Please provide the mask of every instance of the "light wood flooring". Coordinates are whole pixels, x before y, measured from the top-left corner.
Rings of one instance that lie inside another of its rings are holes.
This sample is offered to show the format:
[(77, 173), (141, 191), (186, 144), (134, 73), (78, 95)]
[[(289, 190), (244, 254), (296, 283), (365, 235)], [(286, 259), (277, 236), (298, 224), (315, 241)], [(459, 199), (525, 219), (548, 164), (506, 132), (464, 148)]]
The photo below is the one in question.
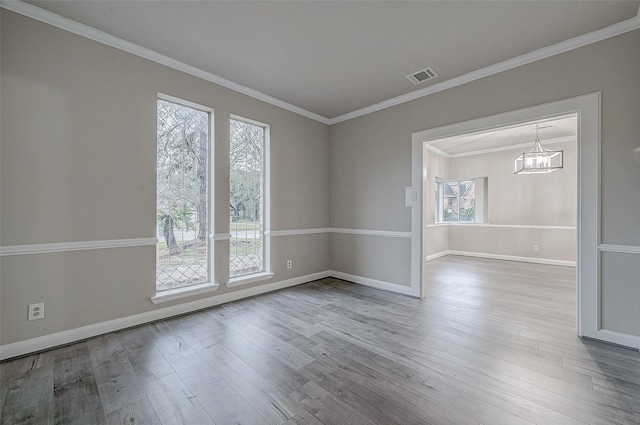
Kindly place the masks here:
[(429, 295), (422, 301), (330, 278), (187, 315), (94, 338), (87, 341), (1, 364), (0, 424), (181, 424), (246, 424), (250, 425), (271, 424), (453, 424), (640, 424), (640, 355), (633, 351), (575, 337), (575, 269), (570, 268), (449, 256), (429, 263)]

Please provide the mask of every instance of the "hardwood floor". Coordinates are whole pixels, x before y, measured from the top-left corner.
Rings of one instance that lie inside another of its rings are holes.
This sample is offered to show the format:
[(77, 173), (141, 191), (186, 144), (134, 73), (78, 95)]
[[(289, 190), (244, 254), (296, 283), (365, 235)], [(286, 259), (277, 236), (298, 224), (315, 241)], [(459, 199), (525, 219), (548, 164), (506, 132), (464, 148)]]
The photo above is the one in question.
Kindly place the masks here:
[(429, 263), (429, 294), (423, 301), (330, 278), (187, 315), (94, 338), (84, 342), (0, 364), (0, 424), (218, 424), (306, 424), (457, 424), (640, 424), (640, 353), (575, 337), (575, 269), (570, 268), (449, 256)]

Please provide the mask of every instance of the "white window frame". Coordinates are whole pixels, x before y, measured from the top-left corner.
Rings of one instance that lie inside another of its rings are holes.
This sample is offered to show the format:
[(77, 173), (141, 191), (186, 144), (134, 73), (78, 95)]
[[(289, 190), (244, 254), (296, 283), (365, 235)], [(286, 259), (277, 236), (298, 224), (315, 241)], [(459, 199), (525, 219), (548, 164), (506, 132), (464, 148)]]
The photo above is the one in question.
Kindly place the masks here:
[[(447, 179), (435, 178), (435, 184), (439, 185), (438, 198), (436, 202), (434, 214), (435, 223), (440, 224), (471, 224), (482, 223), (482, 216), (478, 221), (478, 198), (475, 190), (477, 187), (479, 179), (475, 178), (451, 179)], [(444, 197), (443, 188), (445, 183), (457, 183), (459, 188), (461, 182), (467, 182), (472, 180), (474, 183), (474, 221), (460, 221), (460, 193), (458, 193), (458, 213), (457, 211), (458, 220), (454, 221), (445, 221), (443, 212), (444, 206)]]
[[(209, 155), (208, 168), (208, 194), (209, 198), (208, 213), (208, 233), (207, 248), (208, 278), (206, 282), (168, 290), (160, 291), (156, 290), (155, 295), (150, 300), (155, 304), (162, 303), (191, 296), (212, 292), (218, 289), (220, 285), (214, 282), (215, 277), (214, 268), (215, 261), (214, 248), (215, 244), (213, 238), (214, 233), (215, 191), (215, 137), (214, 126), (215, 118), (213, 108), (161, 93), (157, 93), (157, 100), (163, 100), (205, 112), (209, 114), (209, 132), (208, 151)], [(156, 282), (154, 278), (154, 291)]]
[(264, 128), (263, 167), (262, 173), (263, 177), (263, 226), (263, 271), (251, 274), (228, 279), (226, 286), (230, 288), (247, 284), (268, 280), (274, 276), (271, 266), (270, 233), (270, 196), (271, 192), (270, 177), (270, 125), (238, 115), (230, 114), (229, 121), (234, 120)]

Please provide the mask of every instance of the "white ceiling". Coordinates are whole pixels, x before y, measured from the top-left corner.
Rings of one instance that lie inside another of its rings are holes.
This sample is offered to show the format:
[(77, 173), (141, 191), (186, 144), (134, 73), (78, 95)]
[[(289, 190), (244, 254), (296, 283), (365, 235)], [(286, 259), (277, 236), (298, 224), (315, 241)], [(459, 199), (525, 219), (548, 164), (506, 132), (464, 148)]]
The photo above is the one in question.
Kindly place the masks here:
[[(91, 1), (27, 1), (31, 4), (136, 44), (326, 118), (334, 118), (501, 62), (636, 17), (640, 1), (343, 1), (113, 1), (95, 0)], [(404, 76), (430, 66), (439, 74), (438, 78), (414, 86)]]
[(526, 151), (531, 149), (536, 136), (536, 127), (538, 127), (538, 135), (544, 148), (553, 148), (553, 143), (568, 142), (575, 142), (577, 138), (577, 115), (572, 115), (537, 121), (505, 127), (429, 141), (428, 144), (438, 152), (448, 157), (466, 156), (499, 150), (513, 149), (519, 147)]

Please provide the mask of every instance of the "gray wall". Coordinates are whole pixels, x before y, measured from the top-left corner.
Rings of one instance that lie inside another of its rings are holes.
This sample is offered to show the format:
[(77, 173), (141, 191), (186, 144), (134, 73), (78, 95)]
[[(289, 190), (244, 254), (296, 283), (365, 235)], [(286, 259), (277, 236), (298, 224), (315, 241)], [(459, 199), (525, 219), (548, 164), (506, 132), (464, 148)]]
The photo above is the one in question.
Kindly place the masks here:
[[(411, 185), (411, 133), (423, 130), (529, 107), (600, 91), (602, 95), (601, 207), (602, 243), (640, 247), (640, 227), (637, 213), (640, 209), (640, 165), (633, 158), (632, 152), (640, 145), (640, 85), (637, 78), (640, 64), (640, 30), (632, 32), (539, 61), (332, 126), (331, 153), (331, 218), (333, 227), (405, 231), (411, 231), (410, 209), (404, 206), (404, 188)], [(640, 281), (629, 271), (632, 263), (638, 263), (638, 255), (614, 254), (625, 266), (611, 267), (615, 262), (608, 258), (602, 282), (604, 323), (610, 330), (631, 333), (629, 329), (619, 325), (634, 315), (620, 299), (640, 300)], [(384, 268), (388, 282), (409, 286), (406, 270), (410, 267), (410, 256), (397, 257), (397, 241), (370, 247), (367, 258), (358, 257), (358, 268), (349, 272), (356, 275), (364, 273), (373, 267)], [(340, 264), (332, 262), (332, 268), (338, 271), (341, 264), (352, 264), (357, 253), (341, 248), (345, 238), (362, 239), (359, 235), (341, 236), (340, 240), (332, 239), (332, 258), (340, 251)], [(640, 324), (636, 321), (632, 326), (637, 336)], [(401, 241), (407, 248), (411, 244), (409, 239)]]
[[(404, 207), (404, 188), (411, 183), (411, 136), (413, 132), (599, 91), (602, 95), (602, 240), (605, 244), (640, 246), (640, 228), (635, 211), (640, 211), (640, 167), (630, 153), (640, 145), (640, 88), (636, 79), (640, 63), (640, 31), (636, 31), (339, 124), (327, 126), (197, 78), (15, 14), (1, 10), (0, 114), (2, 118), (0, 246), (153, 237), (155, 233), (155, 204), (156, 94), (160, 92), (211, 107), (215, 110), (215, 234), (228, 232), (228, 115), (236, 114), (271, 125), (272, 230), (324, 227), (410, 232), (410, 208)], [(6, 344), (157, 309), (148, 299), (155, 293), (155, 247), (133, 247), (1, 257), (0, 262), (0, 344)], [(344, 234), (273, 237), (272, 250), (275, 281), (332, 269), (409, 287), (410, 239)], [(609, 329), (639, 335), (638, 325), (626, 322), (633, 314), (628, 300), (640, 300), (640, 285), (634, 277), (637, 254), (610, 254), (606, 258), (603, 279), (603, 324)], [(216, 242), (216, 280), (223, 283), (228, 277), (228, 242)], [(46, 320), (26, 322), (27, 303), (45, 301)], [(285, 270), (284, 259), (294, 259), (294, 270)]]
[[(569, 262), (576, 262), (576, 231), (567, 227), (576, 227), (577, 189), (577, 146), (575, 141), (553, 144), (545, 147), (564, 151), (564, 168), (553, 173), (538, 175), (516, 175), (513, 171), (513, 161), (524, 149), (514, 149), (448, 159), (432, 151), (425, 151), (427, 168), (425, 223), (434, 224), (434, 183), (436, 177), (452, 180), (481, 177), (488, 177), (488, 213), (485, 224), (453, 224), (427, 228), (426, 256), (448, 250), (484, 254), (536, 258)], [(533, 226), (551, 226), (546, 228), (499, 227), (500, 225)], [(538, 245), (539, 251), (533, 252), (533, 245)]]
[[(235, 114), (271, 125), (271, 230), (329, 227), (329, 126), (322, 124), (200, 79), (2, 9), (1, 42), (1, 199), (1, 246), (155, 237), (156, 103), (158, 91), (215, 109), (215, 233), (229, 232), (229, 115)], [(200, 298), (195, 297), (160, 305), (151, 304), (150, 297), (155, 294), (155, 247), (148, 246), (0, 257), (1, 306), (1, 345), (140, 313)], [(268, 283), (329, 270), (329, 238), (327, 234), (272, 237), (272, 263), (275, 277)], [(228, 241), (217, 241), (215, 248), (215, 280), (224, 284), (228, 277)], [(27, 304), (45, 301), (45, 320), (27, 322)], [(286, 270), (286, 259), (294, 260), (294, 269)], [(223, 284), (215, 295), (230, 291)]]

